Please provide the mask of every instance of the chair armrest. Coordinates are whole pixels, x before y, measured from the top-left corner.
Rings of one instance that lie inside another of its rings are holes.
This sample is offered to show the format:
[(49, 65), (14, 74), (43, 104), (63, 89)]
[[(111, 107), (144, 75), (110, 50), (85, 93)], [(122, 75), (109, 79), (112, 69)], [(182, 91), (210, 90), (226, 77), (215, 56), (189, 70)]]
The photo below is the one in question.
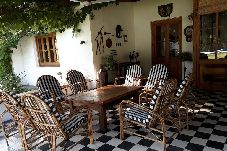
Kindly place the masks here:
[(139, 96), (139, 104), (144, 103), (148, 103), (149, 99), (153, 96), (154, 91), (152, 90), (146, 90), (142, 92), (141, 92)]

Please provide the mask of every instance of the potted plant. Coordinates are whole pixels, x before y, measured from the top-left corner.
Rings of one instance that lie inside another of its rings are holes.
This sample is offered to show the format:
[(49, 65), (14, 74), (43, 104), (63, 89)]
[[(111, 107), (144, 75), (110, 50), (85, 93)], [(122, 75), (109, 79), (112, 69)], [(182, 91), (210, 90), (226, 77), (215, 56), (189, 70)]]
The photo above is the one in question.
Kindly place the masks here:
[(114, 59), (113, 55), (109, 55), (105, 57), (104, 58), (104, 65), (107, 71), (108, 70), (113, 70), (114, 69), (116, 64), (117, 64), (117, 61)]

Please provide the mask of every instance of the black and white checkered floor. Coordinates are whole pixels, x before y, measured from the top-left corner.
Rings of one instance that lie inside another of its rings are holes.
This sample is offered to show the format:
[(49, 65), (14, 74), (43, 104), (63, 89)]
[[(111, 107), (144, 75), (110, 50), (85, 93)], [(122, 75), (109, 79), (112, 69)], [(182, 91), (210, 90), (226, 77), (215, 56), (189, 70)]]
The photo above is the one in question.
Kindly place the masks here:
[[(195, 90), (195, 93), (198, 100), (196, 104), (196, 111), (197, 113), (194, 119), (189, 123), (189, 129), (184, 129), (181, 134), (175, 135), (173, 139), (170, 140), (168, 145), (167, 150), (172, 151), (227, 151), (227, 93), (222, 92), (218, 91), (212, 93), (200, 90)], [(115, 112), (110, 110), (108, 113), (108, 127), (109, 131), (104, 134), (95, 132), (95, 142), (91, 145), (88, 138), (82, 139), (85, 137), (80, 135), (76, 135), (67, 142), (64, 147), (58, 146), (57, 150), (85, 151), (92, 151), (94, 150), (103, 151), (156, 151), (163, 150), (163, 145), (160, 143), (144, 139), (140, 137), (125, 134), (125, 140), (119, 140), (119, 122)], [(0, 150), (5, 151), (9, 150), (16, 151), (22, 150), (21, 147), (19, 136), (10, 137), (9, 143), (10, 147), (7, 148), (6, 142), (1, 131), (0, 136)], [(49, 150), (49, 144), (45, 141), (38, 145), (35, 150), (39, 151), (40, 150), (44, 151)], [(133, 130), (143, 134), (149, 135), (150, 134), (141, 128), (138, 128)], [(97, 115), (94, 115), (94, 130), (98, 129)], [(172, 134), (172, 130), (171, 127), (168, 131), (167, 136)], [(60, 138), (57, 142), (61, 142)]]

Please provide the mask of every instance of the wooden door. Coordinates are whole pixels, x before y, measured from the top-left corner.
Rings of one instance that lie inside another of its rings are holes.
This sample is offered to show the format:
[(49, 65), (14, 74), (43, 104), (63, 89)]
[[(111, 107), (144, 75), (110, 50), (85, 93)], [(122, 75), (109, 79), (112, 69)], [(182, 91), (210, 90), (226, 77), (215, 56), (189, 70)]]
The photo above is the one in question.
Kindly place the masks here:
[(180, 16), (179, 18), (167, 19), (168, 20), (155, 21), (151, 23), (152, 35), (152, 65), (157, 64), (164, 64), (167, 66), (169, 73), (169, 78), (176, 78), (179, 82), (182, 78), (182, 65), (181, 61), (178, 57), (179, 53), (181, 53), (182, 31), (182, 19)]

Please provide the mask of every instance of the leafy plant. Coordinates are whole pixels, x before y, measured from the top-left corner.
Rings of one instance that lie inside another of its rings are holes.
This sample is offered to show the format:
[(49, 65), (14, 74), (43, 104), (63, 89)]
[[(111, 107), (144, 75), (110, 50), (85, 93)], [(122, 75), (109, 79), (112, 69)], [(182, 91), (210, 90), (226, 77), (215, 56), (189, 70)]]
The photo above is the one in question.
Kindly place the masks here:
[(25, 90), (21, 84), (21, 79), (18, 75), (11, 73), (7, 74), (6, 74), (0, 77), (0, 90), (6, 91), (9, 92), (14, 92), (19, 93), (25, 91)]
[(109, 70), (113, 70), (115, 66), (117, 63), (118, 62), (114, 59), (113, 55), (109, 55), (105, 57), (104, 58), (104, 64), (105, 68), (107, 68)]

